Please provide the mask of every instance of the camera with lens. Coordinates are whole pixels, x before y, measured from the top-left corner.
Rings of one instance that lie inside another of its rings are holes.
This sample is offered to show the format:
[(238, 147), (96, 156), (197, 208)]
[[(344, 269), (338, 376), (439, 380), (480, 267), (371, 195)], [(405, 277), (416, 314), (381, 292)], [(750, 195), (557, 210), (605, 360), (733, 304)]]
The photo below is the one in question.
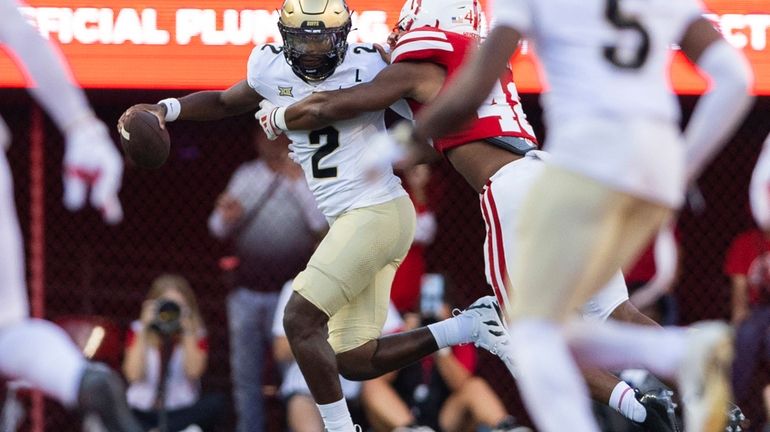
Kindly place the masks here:
[(179, 304), (172, 300), (164, 299), (160, 299), (155, 302), (155, 317), (150, 324), (150, 329), (164, 337), (168, 337), (173, 336), (181, 332), (181, 308)]

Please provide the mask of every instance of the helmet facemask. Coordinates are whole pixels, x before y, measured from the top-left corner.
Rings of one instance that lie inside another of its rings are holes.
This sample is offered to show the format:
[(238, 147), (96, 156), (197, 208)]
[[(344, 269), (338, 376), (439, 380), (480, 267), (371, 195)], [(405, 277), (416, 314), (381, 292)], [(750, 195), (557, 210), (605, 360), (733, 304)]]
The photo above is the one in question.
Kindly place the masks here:
[(324, 28), (322, 22), (313, 22), (319, 26), (304, 26), (299, 28), (289, 27), (279, 22), (278, 26), (284, 42), (284, 53), (286, 60), (296, 75), (307, 81), (321, 81), (332, 75), (336, 68), (344, 59), (348, 47), (347, 37), (352, 25), (349, 20), (343, 26), (331, 28)]

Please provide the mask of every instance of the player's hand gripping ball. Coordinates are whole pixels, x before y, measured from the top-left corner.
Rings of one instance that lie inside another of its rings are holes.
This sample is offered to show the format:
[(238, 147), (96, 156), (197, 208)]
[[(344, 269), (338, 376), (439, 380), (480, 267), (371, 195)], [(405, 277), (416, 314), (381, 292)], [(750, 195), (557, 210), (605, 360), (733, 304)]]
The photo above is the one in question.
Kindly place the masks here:
[(140, 168), (153, 169), (159, 168), (167, 160), (170, 150), (170, 137), (168, 131), (160, 125), (159, 117), (147, 110), (131, 108), (121, 118), (118, 125), (122, 147), (128, 159)]

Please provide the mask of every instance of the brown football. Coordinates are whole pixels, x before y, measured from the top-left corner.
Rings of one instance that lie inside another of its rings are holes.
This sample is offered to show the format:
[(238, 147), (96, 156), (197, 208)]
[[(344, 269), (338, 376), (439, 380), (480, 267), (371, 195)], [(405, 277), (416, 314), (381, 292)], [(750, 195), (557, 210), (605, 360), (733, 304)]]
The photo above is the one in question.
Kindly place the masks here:
[(138, 167), (149, 169), (159, 168), (167, 159), (170, 151), (170, 137), (167, 129), (161, 129), (157, 117), (152, 113), (145, 111), (134, 111), (125, 118), (120, 134), (121, 143), (126, 156)]

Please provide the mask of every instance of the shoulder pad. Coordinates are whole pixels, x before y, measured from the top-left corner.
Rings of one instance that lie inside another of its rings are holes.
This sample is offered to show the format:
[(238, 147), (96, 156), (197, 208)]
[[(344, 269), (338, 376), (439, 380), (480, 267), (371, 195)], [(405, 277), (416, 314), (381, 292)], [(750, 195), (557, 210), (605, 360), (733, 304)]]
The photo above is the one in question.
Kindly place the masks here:
[(373, 44), (367, 43), (355, 43), (349, 45), (347, 54), (343, 64), (349, 67), (379, 69), (384, 68), (387, 64)]
[(254, 47), (251, 52), (248, 60), (249, 64), (255, 64), (261, 62), (269, 61), (279, 55), (282, 56), (283, 46), (274, 44), (262, 44)]
[(423, 61), (434, 61), (442, 63), (441, 59), (449, 53), (454, 52), (455, 48), (447, 33), (439, 30), (427, 27), (423, 27), (406, 33), (400, 37), (398, 42), (392, 53), (391, 60), (393, 64), (400, 61), (418, 60)]
[(262, 75), (268, 66), (279, 60), (280, 55), (280, 61), (283, 61), (283, 48), (281, 45), (269, 44), (264, 44), (253, 47), (247, 62), (247, 81), (250, 86), (255, 89), (257, 88), (258, 77)]

